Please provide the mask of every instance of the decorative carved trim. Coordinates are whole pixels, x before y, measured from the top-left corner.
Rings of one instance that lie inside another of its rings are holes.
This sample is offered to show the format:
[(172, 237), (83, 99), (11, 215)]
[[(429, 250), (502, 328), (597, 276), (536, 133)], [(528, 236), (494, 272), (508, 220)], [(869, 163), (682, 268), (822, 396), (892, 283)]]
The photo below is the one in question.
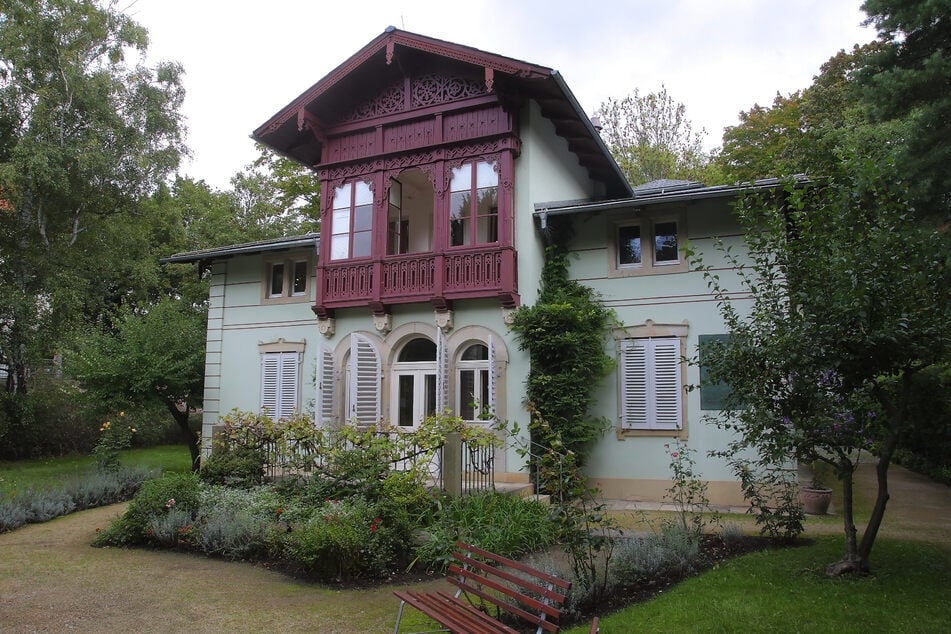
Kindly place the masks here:
[(442, 75), (433, 73), (420, 76), (411, 81), (411, 108), (417, 108), (451, 102), (475, 96), (483, 95), (487, 92), (484, 84), (479, 82), (459, 77)]
[(515, 317), (514, 313), (516, 308), (506, 307), (504, 306), (501, 308), (502, 320), (506, 325), (510, 326), (514, 323)]
[(338, 123), (347, 123), (369, 119), (404, 111), (405, 99), (404, 86), (402, 80), (382, 90), (379, 94), (355, 107), (348, 113), (339, 119)]
[(259, 342), (259, 352), (262, 354), (272, 352), (293, 352), (302, 353), (306, 346), (306, 341), (295, 342), (286, 340), (279, 337), (276, 341), (268, 342)]
[(375, 329), (384, 336), (392, 330), (392, 314), (384, 314), (380, 315), (374, 314), (373, 317)]
[(335, 332), (335, 319), (331, 318), (323, 318), (318, 320), (318, 331), (324, 336), (328, 338), (334, 336)]
[(447, 333), (453, 329), (453, 311), (449, 310), (443, 311), (436, 310), (434, 313), (436, 326), (441, 329), (443, 333)]

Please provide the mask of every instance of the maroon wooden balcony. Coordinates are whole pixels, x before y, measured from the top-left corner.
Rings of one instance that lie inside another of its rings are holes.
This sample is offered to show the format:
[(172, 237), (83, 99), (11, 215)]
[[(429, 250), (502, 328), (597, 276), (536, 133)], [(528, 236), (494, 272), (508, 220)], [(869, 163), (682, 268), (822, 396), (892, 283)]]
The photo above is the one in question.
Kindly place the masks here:
[(373, 259), (324, 264), (317, 268), (318, 287), (314, 311), (321, 317), (329, 316), (335, 308), (370, 306), (377, 312), (389, 305), (416, 302), (430, 302), (439, 307), (451, 300), (494, 297), (499, 298), (503, 306), (513, 307), (518, 304), (515, 248), (494, 246), (490, 248), (455, 249), (447, 253), (423, 253), (387, 256), (383, 259)]

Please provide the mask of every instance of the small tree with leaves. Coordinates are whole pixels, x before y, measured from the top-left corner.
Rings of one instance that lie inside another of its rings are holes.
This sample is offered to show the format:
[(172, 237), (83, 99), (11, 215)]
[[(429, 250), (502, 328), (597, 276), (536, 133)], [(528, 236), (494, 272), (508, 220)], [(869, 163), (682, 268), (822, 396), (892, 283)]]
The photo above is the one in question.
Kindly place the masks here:
[(127, 311), (117, 320), (115, 332), (99, 331), (80, 339), (75, 352), (66, 356), (69, 376), (78, 380), (88, 396), (104, 411), (119, 410), (146, 403), (159, 403), (167, 409), (188, 440), (194, 470), (200, 465), (198, 437), (189, 427), (189, 417), (192, 409), (198, 405), (203, 395), (205, 322), (205, 312), (180, 302), (166, 299), (145, 311), (137, 313)]
[[(715, 268), (694, 255), (693, 262), (703, 270), (731, 334), (727, 344), (704, 350), (711, 380), (728, 382), (732, 389), (729, 404), (715, 420), (722, 427), (737, 432), (729, 453), (753, 452), (779, 463), (786, 459), (827, 462), (842, 484), (845, 557), (828, 568), (830, 574), (868, 571), (871, 552), (889, 500), (888, 469), (893, 453), (928, 423), (913, 416), (912, 399), (920, 373), (948, 360), (951, 349), (951, 252), (947, 231), (931, 229), (917, 221), (891, 168), (853, 158), (842, 180), (821, 185), (791, 187), (772, 198), (749, 197), (735, 208), (747, 242), (745, 255), (721, 246), (721, 251), (739, 274), (739, 282), (722, 279)], [(853, 475), (862, 452), (875, 455), (878, 487), (872, 514), (859, 542), (853, 511)], [(752, 301), (736, 304), (731, 299), (742, 292)]]

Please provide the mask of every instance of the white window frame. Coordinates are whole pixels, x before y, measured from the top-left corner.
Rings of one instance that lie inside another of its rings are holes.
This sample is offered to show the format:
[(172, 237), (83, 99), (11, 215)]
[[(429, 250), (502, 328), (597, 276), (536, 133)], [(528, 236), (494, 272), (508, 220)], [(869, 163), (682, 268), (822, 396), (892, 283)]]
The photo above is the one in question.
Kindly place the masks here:
[(458, 416), (463, 417), (463, 408), (469, 404), (464, 402), (462, 372), (473, 372), (473, 382), (474, 394), (478, 395), (484, 393), (488, 396), (484, 402), (480, 402), (474, 410), (475, 418), (463, 418), (464, 421), (470, 424), (484, 424), (490, 421), (480, 417), (481, 414), (490, 414), (494, 412), (494, 395), (495, 391), (494, 378), (494, 358), (491, 337), (489, 342), (482, 343), (488, 350), (487, 359), (481, 360), (464, 360), (460, 357), (471, 345), (480, 345), (479, 342), (472, 342), (465, 345), (459, 352), (459, 356), (455, 364), (456, 393), (455, 410)]

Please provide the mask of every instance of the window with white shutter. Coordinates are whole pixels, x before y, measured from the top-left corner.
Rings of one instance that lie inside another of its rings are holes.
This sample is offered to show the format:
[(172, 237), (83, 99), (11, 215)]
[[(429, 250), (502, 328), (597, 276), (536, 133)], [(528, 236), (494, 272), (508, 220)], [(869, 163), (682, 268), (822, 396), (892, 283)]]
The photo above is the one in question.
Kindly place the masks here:
[(277, 420), (290, 417), (298, 409), (299, 391), (299, 373), (300, 355), (296, 352), (264, 352), (261, 358), (261, 409), (267, 413), (272, 419)]
[(325, 347), (320, 350), (318, 373), (318, 403), (317, 407), (318, 417), (318, 422), (324, 425), (330, 425), (336, 421), (336, 382), (335, 359), (333, 351)]
[(349, 418), (360, 424), (368, 425), (378, 423), (381, 416), (380, 404), (381, 396), (381, 360), (376, 347), (370, 339), (357, 333), (351, 333), (351, 341), (349, 375), (348, 406)]
[(644, 339), (627, 339), (620, 342), (619, 374), (620, 380), (620, 413), (622, 429), (661, 430), (679, 430), (682, 426), (682, 398), (683, 388), (681, 380), (681, 342), (679, 338), (648, 338)]

